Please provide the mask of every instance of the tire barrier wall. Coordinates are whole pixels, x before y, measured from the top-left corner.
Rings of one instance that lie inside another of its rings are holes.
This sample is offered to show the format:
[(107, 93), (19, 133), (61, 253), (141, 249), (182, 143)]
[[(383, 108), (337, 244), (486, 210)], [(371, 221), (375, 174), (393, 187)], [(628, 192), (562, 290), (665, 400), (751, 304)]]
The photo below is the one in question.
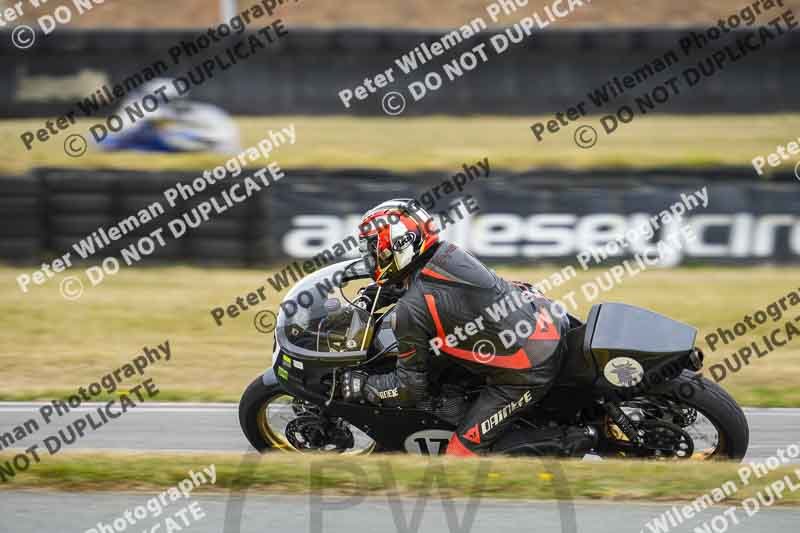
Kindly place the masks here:
[[(213, 103), (232, 113), (247, 115), (301, 114), (335, 114), (382, 115), (381, 94), (400, 90), (409, 102), (405, 115), (444, 114), (493, 114), (508, 115), (553, 113), (585, 101), (591, 113), (612, 113), (622, 105), (634, 105), (634, 98), (663, 84), (669, 77), (680, 77), (684, 67), (695, 66), (723, 44), (713, 42), (665, 70), (653, 74), (601, 109), (594, 109), (586, 94), (646, 67), (670, 51), (680, 54), (679, 40), (691, 31), (702, 32), (706, 28), (543, 30), (512, 46), (500, 55), (491, 54), (486, 62), (417, 102), (412, 102), (407, 85), (422, 78), (480, 43), (488, 43), (493, 31), (484, 32), (462, 42), (405, 76), (394, 61), (421, 44), (441, 41), (442, 32), (364, 29), (313, 30), (290, 27), (288, 36), (270, 45), (268, 49), (222, 71), (218, 68), (211, 77), (191, 89), (192, 98)], [(0, 32), (0, 117), (57, 116), (72, 110), (83, 117), (77, 104), (104, 84), (112, 88), (161, 60), (168, 68), (163, 77), (187, 77), (188, 72), (222, 50), (206, 49), (174, 65), (168, 53), (171, 47), (196, 39), (197, 31), (95, 30), (71, 30), (64, 28), (39, 38), (32, 48), (22, 51), (12, 47), (10, 32)], [(722, 65), (714, 74), (689, 88), (682, 85), (682, 93), (657, 106), (657, 112), (687, 113), (754, 112), (800, 111), (800, 31), (792, 31), (740, 60)], [(354, 88), (392, 66), (396, 80), (364, 101), (354, 101), (348, 110), (337, 97), (340, 90)], [(96, 113), (108, 114), (117, 102)]]
[[(219, 183), (170, 208), (162, 192), (179, 181), (186, 183), (201, 172), (146, 173), (133, 171), (90, 171), (70, 169), (38, 169), (30, 176), (0, 177), (0, 261), (16, 263), (38, 263), (70, 252), (77, 259), (73, 245), (102, 228), (107, 229), (157, 201), (166, 211), (98, 251), (86, 261), (95, 264), (163, 226), (166, 245), (159, 248), (141, 264), (184, 262), (203, 264), (246, 265), (280, 264), (313, 256), (339, 242), (356, 229), (360, 214), (371, 206), (392, 197), (420, 198), (451, 176), (434, 173), (403, 175), (364, 170), (325, 172), (311, 169), (289, 171), (281, 181), (220, 214), (212, 213), (209, 219), (176, 240), (167, 230), (167, 222), (220, 193)], [(470, 182), (461, 193), (443, 197), (429, 211), (441, 213), (456, 199), (471, 195), (481, 210), (473, 217), (456, 222), (444, 236), (465, 246), (483, 259), (503, 263), (575, 263), (576, 254), (588, 243), (609, 235), (609, 228), (632, 229), (634, 215), (654, 215), (695, 191), (707, 186), (709, 202), (706, 208), (697, 207), (688, 216), (701, 240), (675, 262), (715, 264), (800, 263), (800, 182), (792, 175), (778, 175), (774, 182), (756, 182), (749, 167), (695, 171), (672, 170), (644, 171), (618, 170), (582, 172), (545, 169), (518, 175), (494, 170), (490, 179)], [(243, 175), (220, 182), (227, 188)]]
[[(11, 262), (38, 262), (44, 257), (56, 257), (70, 250), (73, 260), (78, 259), (72, 245), (88, 237), (99, 228), (107, 228), (159, 201), (168, 211), (151, 222), (126, 233), (124, 237), (98, 250), (93, 259), (114, 255), (184, 211), (191, 209), (213, 194), (214, 189), (206, 190), (170, 210), (162, 192), (180, 180), (185, 182), (190, 173), (145, 173), (126, 171), (97, 171), (43, 169), (35, 171), (33, 176), (0, 178), (0, 257)], [(250, 245), (259, 240), (258, 229), (266, 226), (261, 203), (254, 201), (216, 216), (191, 230), (182, 239), (166, 239), (166, 246), (158, 247), (146, 262), (170, 262), (190, 259), (199, 263), (248, 264), (267, 261), (268, 257), (253, 255)]]

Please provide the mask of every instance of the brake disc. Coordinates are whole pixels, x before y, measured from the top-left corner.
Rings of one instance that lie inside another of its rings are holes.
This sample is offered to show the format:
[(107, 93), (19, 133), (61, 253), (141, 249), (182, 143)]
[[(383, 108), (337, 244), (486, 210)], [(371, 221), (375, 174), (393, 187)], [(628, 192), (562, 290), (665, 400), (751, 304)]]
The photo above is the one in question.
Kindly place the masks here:
[(342, 422), (334, 423), (324, 418), (313, 415), (303, 415), (290, 421), (287, 425), (285, 433), (288, 442), (296, 449), (302, 451), (316, 451), (320, 450), (343, 451), (352, 448), (355, 444), (354, 436), (346, 424)]
[(698, 416), (698, 412), (696, 409), (689, 407), (680, 407), (680, 414), (676, 413), (676, 418), (675, 422), (679, 424), (683, 428), (691, 426), (697, 421)]
[(324, 428), (317, 416), (299, 416), (288, 423), (286, 427), (285, 434), (288, 441), (293, 447), (299, 450), (319, 450), (326, 444), (326, 438)]

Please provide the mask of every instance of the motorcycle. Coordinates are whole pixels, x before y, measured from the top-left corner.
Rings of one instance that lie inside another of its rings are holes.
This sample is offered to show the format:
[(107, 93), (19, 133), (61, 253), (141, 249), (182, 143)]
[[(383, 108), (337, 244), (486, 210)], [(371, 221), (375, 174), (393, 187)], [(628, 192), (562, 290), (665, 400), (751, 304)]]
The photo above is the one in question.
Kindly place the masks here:
[[(718, 385), (702, 376), (703, 354), (694, 345), (697, 329), (645, 309), (618, 303), (601, 303), (593, 306), (584, 322), (567, 313), (569, 324), (563, 366), (552, 388), (539, 404), (523, 413), (495, 442), (491, 453), (510, 455), (598, 456), (602, 457), (674, 460), (742, 460), (750, 443), (748, 423), (736, 401)], [(388, 372), (396, 365), (397, 344), (384, 309), (363, 288), (350, 300), (343, 289), (366, 283), (371, 275), (362, 260), (356, 259), (327, 266), (302, 279), (285, 297), (276, 321), (272, 366), (245, 389), (239, 405), (240, 425), (248, 441), (258, 451), (316, 452), (323, 451), (348, 454), (395, 452), (435, 455), (444, 453), (457, 422), (433, 409), (389, 407), (341, 401), (339, 379), (344, 369), (359, 369), (371, 374)], [(448, 365), (434, 386), (458, 391), (467, 405), (480, 393), (481, 382), (457, 365)], [(568, 441), (554, 447), (552, 431), (576, 426), (595, 439), (591, 450), (573, 448)]]

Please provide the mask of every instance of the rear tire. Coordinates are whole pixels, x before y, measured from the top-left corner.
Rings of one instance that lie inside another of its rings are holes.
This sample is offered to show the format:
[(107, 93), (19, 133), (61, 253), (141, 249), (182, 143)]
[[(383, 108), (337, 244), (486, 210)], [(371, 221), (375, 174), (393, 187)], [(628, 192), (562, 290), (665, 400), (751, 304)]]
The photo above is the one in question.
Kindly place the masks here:
[(746, 418), (741, 408), (733, 398), (724, 389), (714, 382), (703, 377), (686, 370), (675, 379), (648, 392), (648, 396), (656, 394), (668, 396), (673, 400), (696, 409), (711, 421), (717, 429), (720, 438), (718, 448), (708, 459), (720, 459), (741, 461), (747, 451), (749, 444), (749, 426)]

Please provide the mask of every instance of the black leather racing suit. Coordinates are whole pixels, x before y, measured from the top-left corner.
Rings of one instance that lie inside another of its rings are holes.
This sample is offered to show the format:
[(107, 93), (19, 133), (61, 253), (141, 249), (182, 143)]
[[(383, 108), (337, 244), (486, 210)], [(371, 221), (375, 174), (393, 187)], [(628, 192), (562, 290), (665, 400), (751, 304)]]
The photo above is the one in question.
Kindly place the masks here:
[(560, 369), (565, 336), (568, 328), (568, 319), (553, 312), (549, 301), (529, 285), (505, 281), (468, 253), (451, 243), (441, 242), (427, 261), (411, 273), (407, 290), (398, 301), (392, 318), (394, 331), (399, 343), (399, 355), (396, 368), (392, 373), (367, 377), (366, 387), (374, 392), (367, 397), (386, 406), (411, 406), (430, 405), (431, 377), (449, 365), (458, 365), (483, 378), (484, 387), (477, 400), (466, 409), (448, 446), (448, 454), (469, 455), (488, 451), (497, 438), (520, 413), (532, 406), (546, 394)]

